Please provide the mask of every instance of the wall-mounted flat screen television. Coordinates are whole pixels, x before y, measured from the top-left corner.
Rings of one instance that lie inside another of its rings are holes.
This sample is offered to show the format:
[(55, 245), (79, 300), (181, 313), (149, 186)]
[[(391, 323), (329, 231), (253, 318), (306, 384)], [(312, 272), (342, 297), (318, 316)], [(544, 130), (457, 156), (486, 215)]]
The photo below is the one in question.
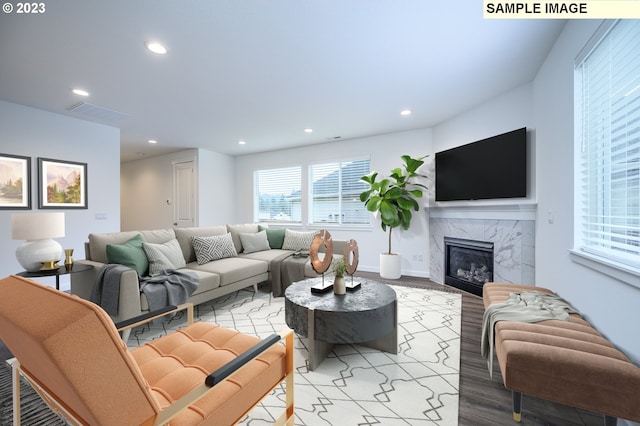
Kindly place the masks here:
[(527, 196), (527, 140), (526, 127), (509, 132), (436, 153), (435, 158), (435, 201), (477, 200), (482, 199), (518, 198)]

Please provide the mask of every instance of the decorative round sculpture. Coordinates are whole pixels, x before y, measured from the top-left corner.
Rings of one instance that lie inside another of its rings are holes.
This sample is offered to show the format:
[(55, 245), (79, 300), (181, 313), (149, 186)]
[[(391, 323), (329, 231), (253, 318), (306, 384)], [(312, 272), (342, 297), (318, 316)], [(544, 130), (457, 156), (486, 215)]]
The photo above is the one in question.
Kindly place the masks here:
[(356, 240), (351, 239), (345, 244), (344, 255), (344, 259), (347, 264), (346, 272), (350, 275), (354, 274), (356, 270), (358, 265), (359, 255), (358, 246)]
[[(333, 243), (331, 235), (327, 230), (320, 230), (315, 236), (311, 245), (309, 254), (311, 264), (316, 273), (321, 274), (327, 271), (331, 264), (333, 256)], [(323, 259), (321, 260), (318, 255), (320, 246), (325, 246), (325, 251)]]

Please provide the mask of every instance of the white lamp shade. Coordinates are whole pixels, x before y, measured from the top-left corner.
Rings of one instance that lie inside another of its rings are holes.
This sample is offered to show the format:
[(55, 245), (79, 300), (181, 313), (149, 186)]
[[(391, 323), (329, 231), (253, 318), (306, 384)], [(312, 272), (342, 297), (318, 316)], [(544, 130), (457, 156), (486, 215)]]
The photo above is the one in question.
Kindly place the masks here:
[(25, 240), (29, 241), (62, 237), (65, 235), (65, 216), (64, 212), (58, 212), (44, 213), (38, 212), (36, 213), (20, 213), (12, 214), (12, 239), (17, 240)]
[(12, 214), (12, 239), (17, 240), (27, 240), (16, 249), (16, 257), (18, 261), (25, 270), (32, 272), (40, 270), (44, 262), (60, 260), (63, 252), (61, 245), (51, 238), (64, 237), (65, 233), (65, 216), (63, 212), (59, 212), (43, 213), (39, 212), (37, 213), (20, 213)]

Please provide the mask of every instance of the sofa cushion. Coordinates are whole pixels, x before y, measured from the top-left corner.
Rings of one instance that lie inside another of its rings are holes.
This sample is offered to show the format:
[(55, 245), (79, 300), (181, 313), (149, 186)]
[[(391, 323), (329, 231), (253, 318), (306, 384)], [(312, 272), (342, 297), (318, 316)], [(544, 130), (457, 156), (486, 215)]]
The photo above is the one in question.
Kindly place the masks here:
[(139, 276), (145, 276), (149, 265), (147, 257), (143, 249), (142, 245), (144, 241), (143, 236), (139, 234), (122, 244), (107, 244), (106, 249), (108, 263), (125, 265), (135, 270)]
[(206, 263), (201, 265), (196, 262), (187, 265), (187, 268), (217, 274), (220, 278), (220, 286), (223, 286), (254, 277), (268, 272), (268, 264), (267, 262), (240, 257), (230, 257)]
[(248, 259), (259, 260), (267, 263), (268, 267), (269, 271), (271, 266), (271, 261), (277, 258), (286, 254), (292, 255), (292, 252), (288, 250), (276, 249), (270, 249), (270, 250), (248, 253), (243, 253), (238, 256), (244, 259)]
[(258, 233), (258, 224), (252, 223), (250, 224), (243, 224), (227, 225), (227, 229), (231, 236), (237, 253), (241, 253), (243, 251), (243, 247), (242, 242), (240, 238), (241, 233)]
[(286, 229), (282, 249), (295, 251), (300, 250), (309, 250), (314, 238), (317, 231), (295, 231)]
[(149, 275), (156, 275), (167, 269), (179, 269), (184, 267), (186, 263), (177, 239), (173, 239), (161, 244), (143, 242), (143, 248), (149, 262)]
[(266, 231), (267, 238), (271, 249), (282, 249), (284, 241), (286, 229), (284, 228), (269, 228), (259, 224), (259, 231)]
[[(191, 296), (197, 295), (201, 293), (216, 289), (216, 288), (220, 287), (220, 277), (216, 274), (198, 270), (191, 268), (190, 269), (188, 264), (187, 267), (182, 269), (181, 272), (186, 272), (197, 275), (198, 279), (198, 286)], [(140, 292), (140, 309), (143, 311), (148, 311), (150, 310), (147, 298), (144, 292)], [(196, 261), (191, 264), (197, 266)]]
[(196, 236), (205, 237), (219, 235), (223, 235), (227, 233), (227, 228), (223, 225), (222, 226), (202, 227), (174, 228), (175, 236), (179, 243), (182, 250), (184, 259), (188, 263), (196, 261), (196, 258), (192, 243), (192, 237)]
[(196, 255), (197, 263), (201, 265), (216, 260), (231, 257), (236, 257), (237, 253), (232, 241), (231, 234), (228, 233), (223, 235), (208, 237), (192, 237), (192, 242)]
[(255, 233), (240, 233), (239, 235), (242, 242), (243, 253), (250, 253), (262, 251), (266, 250), (270, 250), (270, 246), (267, 237), (266, 231), (262, 231)]
[(107, 244), (122, 244), (137, 235), (141, 234), (146, 242), (157, 243), (163, 243), (175, 238), (174, 229), (168, 229), (137, 231), (127, 231), (107, 233), (93, 233), (89, 234), (89, 247), (87, 259), (103, 263), (108, 263), (106, 248)]
[(122, 244), (126, 242), (137, 235), (141, 233), (137, 231), (123, 231), (125, 232), (101, 233), (93, 233), (89, 234), (89, 251), (91, 258), (88, 260), (91, 260), (102, 263), (109, 263), (107, 258), (106, 247), (109, 244)]

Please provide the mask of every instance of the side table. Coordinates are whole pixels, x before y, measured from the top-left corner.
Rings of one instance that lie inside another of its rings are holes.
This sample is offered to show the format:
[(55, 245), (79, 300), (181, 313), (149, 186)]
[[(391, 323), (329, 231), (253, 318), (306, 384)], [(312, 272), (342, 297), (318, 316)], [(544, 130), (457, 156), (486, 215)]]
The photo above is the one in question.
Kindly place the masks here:
[(94, 268), (92, 265), (83, 264), (79, 263), (75, 263), (69, 268), (63, 265), (56, 269), (48, 270), (43, 270), (31, 272), (29, 271), (23, 271), (15, 274), (26, 278), (37, 278), (55, 276), (56, 280), (56, 289), (59, 290), (60, 288), (60, 276), (74, 273), (87, 271)]

